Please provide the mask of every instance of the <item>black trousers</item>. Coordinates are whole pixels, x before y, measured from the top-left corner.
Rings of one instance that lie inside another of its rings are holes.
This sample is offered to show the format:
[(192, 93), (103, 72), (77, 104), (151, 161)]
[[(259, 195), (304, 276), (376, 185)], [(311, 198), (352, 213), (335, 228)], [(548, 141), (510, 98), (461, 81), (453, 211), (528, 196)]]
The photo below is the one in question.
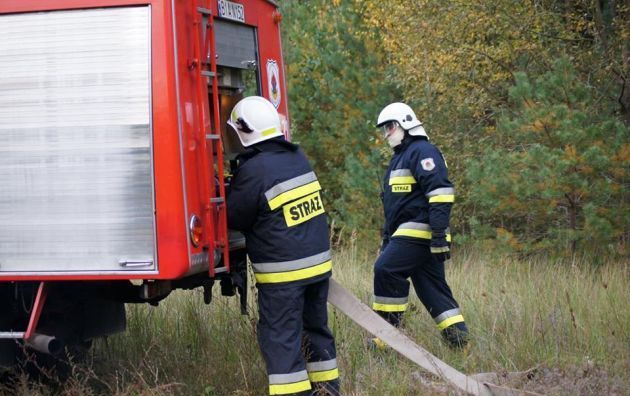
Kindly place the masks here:
[(463, 332), (468, 333), (458, 305), (446, 280), (445, 275), (444, 262), (437, 261), (430, 251), (430, 247), (412, 240), (400, 238), (393, 238), (385, 247), (374, 266), (374, 301), (373, 309), (395, 326), (400, 325), (401, 318), (406, 309), (410, 286), (409, 277), (413, 283), (414, 287), (419, 298), (438, 326), (440, 330), (444, 331), (454, 326)]
[(269, 374), (270, 394), (280, 395), (309, 393), (327, 395), (338, 395), (339, 385), (334, 337), (328, 326), (327, 301), (329, 282), (328, 278), (311, 284), (264, 287), (258, 289), (259, 320), (257, 328), (258, 341)]

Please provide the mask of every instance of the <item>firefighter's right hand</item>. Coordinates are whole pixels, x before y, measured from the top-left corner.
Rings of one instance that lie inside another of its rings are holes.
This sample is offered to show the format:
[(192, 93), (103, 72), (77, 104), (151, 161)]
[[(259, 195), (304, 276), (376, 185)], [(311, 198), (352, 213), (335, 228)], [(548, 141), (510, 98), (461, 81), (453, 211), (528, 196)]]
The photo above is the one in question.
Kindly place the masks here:
[(431, 241), (430, 249), (431, 253), (439, 262), (443, 262), (451, 258), (450, 249), (446, 237), (445, 233), (434, 232)]

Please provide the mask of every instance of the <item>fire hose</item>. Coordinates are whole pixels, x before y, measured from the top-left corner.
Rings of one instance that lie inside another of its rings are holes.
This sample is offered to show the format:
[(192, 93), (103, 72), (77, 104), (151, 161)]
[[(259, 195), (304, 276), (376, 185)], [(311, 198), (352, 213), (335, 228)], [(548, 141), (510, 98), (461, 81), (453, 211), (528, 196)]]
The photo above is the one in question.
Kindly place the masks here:
[(439, 359), (413, 341), (381, 317), (333, 279), (331, 279), (328, 300), (336, 308), (360, 326), (411, 361), (433, 374), (438, 376), (450, 384), (469, 394), (477, 396), (519, 396), (540, 395), (536, 393), (509, 388), (478, 380), (460, 372)]

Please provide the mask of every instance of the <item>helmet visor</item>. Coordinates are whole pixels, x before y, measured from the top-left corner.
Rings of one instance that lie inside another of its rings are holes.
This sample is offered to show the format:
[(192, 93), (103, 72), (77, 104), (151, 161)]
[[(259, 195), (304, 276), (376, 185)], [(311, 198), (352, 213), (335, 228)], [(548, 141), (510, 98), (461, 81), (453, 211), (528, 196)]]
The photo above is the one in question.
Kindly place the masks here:
[(381, 130), (382, 134), (386, 137), (395, 130), (398, 125), (398, 121), (389, 121), (387, 122), (381, 126)]

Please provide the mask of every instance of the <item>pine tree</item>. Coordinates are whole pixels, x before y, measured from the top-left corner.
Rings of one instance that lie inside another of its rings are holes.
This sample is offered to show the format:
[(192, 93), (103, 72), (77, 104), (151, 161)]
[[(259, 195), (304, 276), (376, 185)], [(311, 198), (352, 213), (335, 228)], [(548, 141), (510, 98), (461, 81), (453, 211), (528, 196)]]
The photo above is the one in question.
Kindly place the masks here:
[(337, 228), (358, 232), (362, 236), (377, 238), (382, 224), (382, 211), (379, 198), (380, 177), (384, 169), (384, 144), (376, 132), (375, 123), (378, 113), (385, 105), (401, 98), (393, 84), (388, 81), (387, 67), (378, 37), (379, 30), (367, 27), (364, 20), (364, 2), (358, 0), (342, 1), (317, 0), (306, 2), (285, 1), (280, 4), (285, 15), (283, 26), (283, 45), (287, 70), (291, 124), (294, 141), (300, 144), (312, 161), (323, 188), (326, 209)]
[(511, 246), (527, 250), (547, 248), (568, 248), (571, 252), (578, 248), (599, 251), (624, 237), (628, 229), (630, 218), (627, 193), (627, 169), (630, 157), (629, 129), (615, 117), (609, 101), (601, 100), (592, 87), (578, 79), (574, 68), (568, 59), (560, 59), (549, 72), (534, 80), (523, 73), (516, 74), (516, 84), (510, 91), (514, 112), (506, 115), (499, 121), (498, 134), (502, 135), (503, 146), (488, 148), (479, 160), (468, 162), (468, 176), (472, 190), (471, 199), (479, 205), (483, 214), (476, 219), (477, 224), (493, 225), (497, 236)]

